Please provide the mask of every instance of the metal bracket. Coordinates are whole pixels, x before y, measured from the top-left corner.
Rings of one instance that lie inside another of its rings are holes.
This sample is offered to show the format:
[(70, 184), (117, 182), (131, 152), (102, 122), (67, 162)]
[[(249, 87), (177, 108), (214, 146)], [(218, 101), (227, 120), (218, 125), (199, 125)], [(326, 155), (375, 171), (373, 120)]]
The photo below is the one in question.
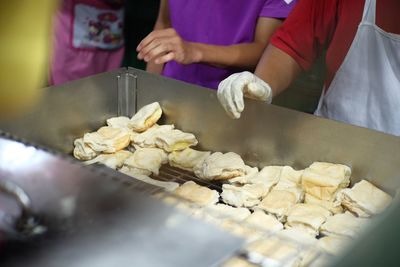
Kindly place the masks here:
[(136, 113), (137, 103), (137, 79), (138, 79), (137, 75), (133, 74), (128, 71), (124, 72), (125, 73), (120, 73), (117, 77), (118, 82), (117, 86), (118, 90), (118, 116), (125, 116), (130, 117)]

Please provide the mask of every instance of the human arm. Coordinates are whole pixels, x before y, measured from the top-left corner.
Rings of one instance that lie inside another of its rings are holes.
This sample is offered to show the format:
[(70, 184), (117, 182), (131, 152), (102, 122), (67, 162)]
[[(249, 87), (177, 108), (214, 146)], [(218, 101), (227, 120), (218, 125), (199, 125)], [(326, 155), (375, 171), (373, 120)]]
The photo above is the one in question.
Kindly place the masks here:
[(139, 53), (137, 58), (143, 59), (147, 62), (153, 62), (157, 64), (163, 64), (169, 61), (174, 60), (182, 64), (203, 63), (209, 64), (220, 67), (230, 67), (254, 69), (265, 47), (268, 43), (270, 38), (277, 27), (281, 26), (281, 20), (272, 18), (259, 17), (255, 31), (255, 36), (253, 42), (226, 46), (203, 44), (205, 43), (188, 42), (182, 39), (176, 31), (172, 28), (160, 30), (156, 30), (151, 33), (139, 44), (138, 49)]
[[(160, 3), (159, 11), (154, 28), (154, 31), (156, 31), (169, 28), (171, 26), (169, 14), (168, 4), (168, 0), (161, 0)], [(164, 64), (157, 64), (153, 61), (148, 61), (146, 67), (146, 71), (156, 74), (161, 74), (164, 66)]]
[(235, 118), (239, 118), (244, 108), (244, 102), (243, 97), (255, 99), (271, 103), (272, 97), (277, 95), (288, 87), (298, 74), (304, 69), (308, 69), (319, 54), (324, 47), (325, 49), (335, 30), (337, 9), (338, 1), (303, 0), (299, 2), (285, 22), (271, 39), (270, 45), (268, 46), (256, 68), (255, 75), (248, 72), (233, 74), (221, 82), (218, 88), (218, 98), (224, 108), (231, 117)]

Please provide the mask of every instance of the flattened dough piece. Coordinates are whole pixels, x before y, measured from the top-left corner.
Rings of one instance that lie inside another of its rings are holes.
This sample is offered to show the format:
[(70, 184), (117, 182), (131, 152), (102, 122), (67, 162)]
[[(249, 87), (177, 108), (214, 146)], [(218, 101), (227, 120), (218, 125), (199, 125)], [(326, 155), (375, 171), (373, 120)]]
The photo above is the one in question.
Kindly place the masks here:
[(258, 173), (258, 168), (256, 167), (251, 167), (247, 165), (245, 165), (245, 173), (243, 176), (239, 176), (232, 179), (228, 180), (229, 183), (234, 184), (245, 184), (252, 183), (252, 178), (256, 176)]
[(140, 169), (147, 170), (157, 175), (159, 174), (159, 170), (162, 164), (168, 163), (168, 158), (166, 153), (162, 149), (154, 148), (138, 148), (130, 157), (125, 160), (124, 165), (131, 168), (136, 168)]
[(156, 140), (157, 136), (165, 132), (168, 132), (174, 129), (174, 125), (158, 125), (156, 124), (144, 132), (141, 133), (133, 137), (133, 142), (136, 148), (139, 147), (156, 147)]
[(212, 205), (218, 202), (219, 198), (219, 194), (216, 190), (212, 190), (206, 187), (202, 186), (199, 185), (192, 181), (188, 181), (183, 184), (178, 188), (174, 191), (175, 194), (187, 200), (195, 203), (202, 206)]
[(239, 155), (233, 152), (229, 152), (224, 154), (220, 152), (215, 152), (205, 159), (202, 164), (198, 165), (194, 170), (196, 176), (202, 179), (209, 180), (225, 180), (244, 175), (246, 170), (245, 169), (245, 165), (243, 161)]
[(224, 202), (233, 206), (238, 207), (251, 207), (255, 206), (261, 202), (261, 199), (267, 195), (269, 191), (269, 189), (266, 185), (262, 184), (248, 184), (241, 186), (237, 186), (229, 184), (225, 184), (222, 186), (222, 190), (221, 196)]
[(301, 189), (297, 187), (293, 187), (286, 190), (277, 190), (273, 189), (261, 202), (257, 207), (257, 208), (265, 211), (270, 214), (277, 216), (278, 220), (282, 222), (286, 222), (286, 217), (290, 210), (292, 206), (301, 201), (303, 196), (303, 193)]
[(195, 146), (198, 142), (196, 138), (193, 134), (189, 133), (186, 133), (182, 131), (177, 129), (174, 129), (169, 131), (161, 132), (155, 137), (155, 143), (157, 147), (163, 149), (168, 152), (183, 150), (191, 146)]
[(319, 234), (319, 230), (320, 226), (324, 223), (331, 214), (328, 210), (317, 205), (299, 203), (293, 206), (289, 212), (287, 217), (287, 221), (285, 225), (286, 228), (292, 228), (301, 230), (306, 232), (313, 236), (317, 236)]
[[(343, 213), (343, 211), (344, 211), (340, 201), (333, 201), (321, 200), (318, 198), (314, 197), (314, 196), (309, 194), (305, 194), (304, 203), (318, 205), (330, 211), (332, 214), (336, 214)], [(340, 193), (341, 192), (337, 193), (340, 194)]]
[(110, 153), (114, 153), (125, 148), (130, 144), (131, 139), (130, 133), (124, 129), (120, 128), (115, 128), (106, 126), (101, 128), (95, 132), (91, 133), (86, 133), (83, 138), (83, 142), (97, 152)]
[(253, 184), (258, 183), (262, 183), (271, 188), (279, 182), (282, 166), (267, 166), (260, 169), (262, 170), (258, 172), (251, 176), (248, 176), (238, 177), (230, 180), (230, 182), (244, 184), (251, 183)]
[(240, 222), (246, 219), (252, 213), (246, 208), (236, 208), (228, 205), (222, 204), (218, 204), (214, 205), (211, 205), (206, 207), (204, 211), (209, 213), (209, 215), (217, 219), (232, 219), (236, 221)]
[(326, 236), (319, 239), (318, 239), (317, 243), (317, 247), (321, 249), (323, 251), (329, 254), (333, 255), (337, 255), (346, 250), (346, 249), (349, 245), (351, 243), (351, 239), (343, 237), (330, 236)]
[(222, 267), (256, 267), (258, 266), (249, 262), (244, 259), (238, 257), (235, 257), (231, 258), (223, 263)]
[(301, 178), (304, 171), (305, 170), (296, 170), (294, 169), (290, 166), (283, 166), (281, 170), (280, 179), (281, 180), (287, 180), (299, 185), (301, 184)]
[(333, 236), (346, 237), (350, 238), (355, 236), (362, 230), (363, 226), (367, 223), (367, 219), (355, 217), (354, 215), (347, 211), (345, 213), (336, 215), (329, 217), (326, 221), (321, 227), (321, 233), (325, 235)]
[(342, 189), (347, 187), (349, 185), (350, 181), (351, 170), (348, 166), (340, 164), (335, 164), (323, 162), (315, 162), (306, 169), (303, 174), (301, 180), (302, 186), (305, 192), (313, 196), (322, 200), (333, 201), (335, 200), (337, 192)]
[(132, 140), (133, 142), (133, 138), (140, 133), (134, 131), (130, 125), (130, 120), (129, 118), (124, 116), (119, 116), (121, 117), (114, 117), (107, 119), (107, 125), (110, 127), (116, 128), (120, 128), (127, 131), (130, 135), (131, 142)]
[(345, 189), (340, 192), (338, 199), (341, 200), (343, 206), (360, 217), (369, 217), (373, 215), (381, 213), (392, 201), (392, 197), (369, 182), (365, 180), (362, 180), (354, 185), (351, 189)]
[(119, 170), (121, 172), (136, 179), (155, 186), (162, 188), (167, 191), (171, 192), (175, 190), (179, 187), (179, 183), (172, 182), (160, 181), (153, 179), (146, 175), (147, 172), (141, 169), (134, 168), (130, 168), (125, 166)]
[(129, 125), (130, 121), (130, 118), (124, 116), (121, 116), (117, 117), (113, 117), (106, 120), (106, 122), (109, 127), (118, 128), (132, 129), (133, 128)]
[(91, 147), (87, 145), (83, 142), (83, 138), (79, 138), (74, 141), (74, 148), (73, 153), (74, 157), (80, 160), (90, 160), (94, 158), (98, 155), (98, 152), (94, 151)]
[(283, 229), (283, 224), (278, 220), (277, 220), (275, 216), (267, 214), (263, 211), (261, 210), (257, 210), (254, 212), (243, 221), (248, 224), (251, 227), (255, 227), (258, 229), (274, 233), (279, 231)]
[(91, 160), (83, 162), (87, 165), (97, 163), (102, 164), (106, 166), (115, 170), (122, 167), (126, 159), (132, 155), (134, 155), (130, 152), (125, 150), (122, 150), (112, 154), (101, 154), (99, 155), (95, 158)]
[(158, 102), (154, 102), (143, 107), (132, 117), (130, 122), (130, 126), (133, 130), (138, 132), (142, 132), (148, 129), (154, 125), (155, 125), (157, 121), (158, 121), (162, 114), (162, 110)]
[(257, 240), (249, 244), (246, 248), (248, 252), (250, 257), (256, 259), (260, 257), (268, 258), (268, 261), (271, 266), (281, 266), (294, 267), (299, 265), (301, 259), (298, 252), (298, 248), (295, 244), (291, 242), (287, 242), (279, 238), (275, 237), (270, 238)]
[(193, 171), (193, 168), (198, 165), (202, 163), (208, 156), (210, 156), (211, 152), (207, 151), (199, 151), (189, 148), (184, 149), (186, 150), (178, 151), (174, 151), (168, 155), (169, 164), (174, 167), (190, 171)]

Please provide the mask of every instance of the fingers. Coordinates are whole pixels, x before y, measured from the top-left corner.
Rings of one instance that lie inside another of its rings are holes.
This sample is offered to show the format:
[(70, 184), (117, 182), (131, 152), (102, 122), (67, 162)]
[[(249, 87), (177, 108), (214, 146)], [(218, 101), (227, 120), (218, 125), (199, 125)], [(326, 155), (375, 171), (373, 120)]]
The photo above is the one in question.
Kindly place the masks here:
[(174, 50), (173, 45), (171, 38), (165, 37), (167, 38), (160, 38), (156, 39), (145, 47), (142, 48), (138, 55), (138, 58), (141, 59), (145, 60), (147, 62), (152, 61), (156, 58), (160, 56), (170, 52)]
[(158, 38), (169, 37), (176, 35), (176, 31), (174, 29), (170, 28), (169, 29), (157, 30), (154, 31), (147, 35), (138, 45), (136, 49), (138, 52), (148, 45), (156, 39)]
[(166, 54), (157, 58), (156, 58), (154, 62), (157, 64), (162, 64), (166, 63), (175, 59), (176, 54), (174, 52), (170, 52)]
[(138, 58), (147, 62), (153, 61), (157, 64), (162, 64), (172, 60), (183, 61), (179, 58), (184, 58), (183, 49), (184, 51), (183, 43), (184, 43), (180, 37), (175, 30), (171, 29), (167, 29), (160, 31), (155, 31), (151, 33), (139, 44), (137, 48), (138, 52)]
[(217, 94), (219, 101), (225, 110), (228, 115), (232, 118), (236, 118), (236, 119), (240, 118), (240, 114), (244, 107), (244, 103), (241, 110), (238, 109), (238, 105), (234, 102), (240, 102), (240, 98), (241, 96), (243, 102), (243, 94), (241, 91), (239, 92), (233, 90), (233, 86), (232, 85), (235, 81), (238, 74), (233, 74), (221, 82), (218, 87), (218, 91)]

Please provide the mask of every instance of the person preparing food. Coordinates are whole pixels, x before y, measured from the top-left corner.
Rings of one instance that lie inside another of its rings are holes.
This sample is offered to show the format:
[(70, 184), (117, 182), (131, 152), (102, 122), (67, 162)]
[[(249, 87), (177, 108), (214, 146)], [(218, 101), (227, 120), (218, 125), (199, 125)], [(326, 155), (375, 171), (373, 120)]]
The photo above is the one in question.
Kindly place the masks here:
[(327, 48), (326, 63), (328, 71), (324, 89), (315, 113), (317, 115), (351, 124), (369, 128), (395, 135), (400, 135), (400, 117), (398, 111), (400, 100), (400, 21), (398, 14), (400, 7), (400, 2), (395, 0), (357, 0), (353, 1), (339, 0), (324, 1), (314, 0), (304, 0), (299, 3), (280, 29), (276, 32), (258, 64), (254, 74), (247, 72), (233, 74), (219, 84), (218, 93), (219, 101), (230, 116), (238, 119), (244, 108), (243, 97), (255, 99), (271, 103), (272, 98), (287, 88), (299, 73), (303, 70), (309, 69), (315, 59), (323, 50)]

